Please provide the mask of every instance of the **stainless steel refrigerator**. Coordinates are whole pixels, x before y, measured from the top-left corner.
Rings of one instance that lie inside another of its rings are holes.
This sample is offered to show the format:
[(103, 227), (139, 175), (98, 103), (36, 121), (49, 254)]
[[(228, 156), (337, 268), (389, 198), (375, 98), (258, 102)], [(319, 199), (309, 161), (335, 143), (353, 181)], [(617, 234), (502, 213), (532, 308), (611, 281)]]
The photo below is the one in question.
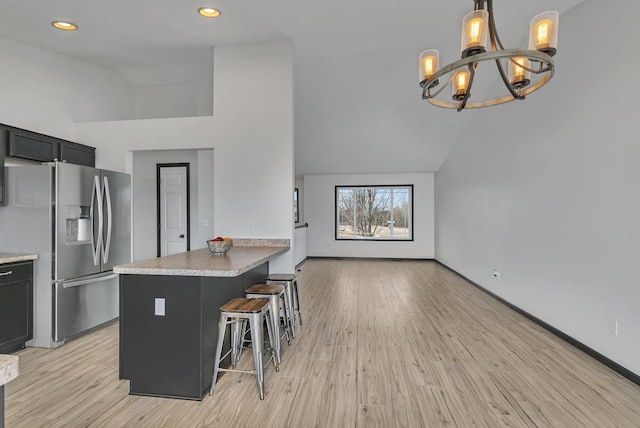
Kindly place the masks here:
[(77, 165), (56, 162), (42, 165), (6, 167), (7, 206), (0, 208), (0, 251), (23, 252), (39, 254), (34, 266), (34, 338), (28, 345), (46, 347), (57, 347), (67, 339), (117, 318), (119, 310), (118, 276), (112, 272), (113, 266), (131, 262), (131, 182), (130, 175)]

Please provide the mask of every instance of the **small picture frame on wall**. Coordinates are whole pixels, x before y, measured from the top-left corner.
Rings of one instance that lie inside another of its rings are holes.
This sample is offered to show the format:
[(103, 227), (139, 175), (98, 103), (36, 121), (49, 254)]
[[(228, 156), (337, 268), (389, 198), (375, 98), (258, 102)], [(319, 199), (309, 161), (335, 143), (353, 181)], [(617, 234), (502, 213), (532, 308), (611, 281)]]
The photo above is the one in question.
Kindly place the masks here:
[(299, 218), (298, 199), (298, 194), (299, 196), (298, 188), (295, 188), (294, 191), (294, 221), (296, 224), (299, 223)]

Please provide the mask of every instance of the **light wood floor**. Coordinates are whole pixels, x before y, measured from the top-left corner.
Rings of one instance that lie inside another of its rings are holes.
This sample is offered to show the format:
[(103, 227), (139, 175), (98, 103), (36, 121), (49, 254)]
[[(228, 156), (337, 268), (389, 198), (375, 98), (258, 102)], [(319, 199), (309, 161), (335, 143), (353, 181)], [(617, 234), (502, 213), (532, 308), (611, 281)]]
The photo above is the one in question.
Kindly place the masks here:
[(380, 261), (311, 259), (304, 264), (298, 275), (304, 323), (291, 347), (284, 346), (280, 373), (266, 369), (266, 399), (260, 402), (253, 376), (229, 372), (217, 383), (215, 395), (198, 402), (127, 395), (129, 382), (118, 380), (118, 330), (116, 324), (76, 340), (56, 350), (28, 349), (19, 352), (21, 376), (6, 386), (6, 428), (69, 427), (435, 427), (640, 427), (640, 388), (578, 350), (492, 299), (437, 263), (421, 261)]

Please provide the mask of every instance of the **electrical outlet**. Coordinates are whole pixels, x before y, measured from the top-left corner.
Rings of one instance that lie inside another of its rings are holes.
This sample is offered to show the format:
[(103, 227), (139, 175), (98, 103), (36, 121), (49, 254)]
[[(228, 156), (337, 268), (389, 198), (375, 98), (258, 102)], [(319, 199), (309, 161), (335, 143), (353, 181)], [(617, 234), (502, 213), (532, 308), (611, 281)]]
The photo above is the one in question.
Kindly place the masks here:
[(618, 321), (613, 319), (609, 319), (609, 332), (614, 335), (617, 336), (618, 334)]
[(501, 273), (498, 269), (494, 269), (493, 271), (493, 275), (496, 279), (500, 280), (501, 278)]
[(248, 222), (248, 231), (251, 232), (255, 231), (256, 227), (256, 223), (254, 222)]
[(208, 227), (209, 225), (208, 219), (203, 219), (202, 222), (202, 226), (204, 227)]

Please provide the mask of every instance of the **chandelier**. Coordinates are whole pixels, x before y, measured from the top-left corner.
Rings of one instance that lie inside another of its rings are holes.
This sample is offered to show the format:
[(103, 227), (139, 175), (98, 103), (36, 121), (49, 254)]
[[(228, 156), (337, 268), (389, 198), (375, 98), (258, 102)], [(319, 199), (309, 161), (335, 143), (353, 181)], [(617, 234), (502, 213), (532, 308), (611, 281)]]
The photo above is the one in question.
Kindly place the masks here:
[[(554, 64), (552, 57), (556, 54), (559, 16), (559, 12), (551, 11), (542, 13), (534, 17), (530, 24), (528, 49), (504, 49), (496, 29), (492, 4), (492, 0), (474, 0), (474, 10), (463, 17), (461, 44), (461, 59), (440, 68), (438, 49), (429, 49), (421, 52), (419, 58), (419, 75), (422, 98), (434, 105), (445, 108), (454, 108), (458, 111), (465, 109), (492, 106), (516, 100), (521, 100), (544, 85), (553, 76)], [(507, 92), (495, 98), (477, 101), (470, 96), (476, 71), (480, 63), (493, 60)], [(443, 91), (450, 83), (452, 88), (451, 101)], [(487, 38), (489, 39), (491, 49), (487, 50)]]

